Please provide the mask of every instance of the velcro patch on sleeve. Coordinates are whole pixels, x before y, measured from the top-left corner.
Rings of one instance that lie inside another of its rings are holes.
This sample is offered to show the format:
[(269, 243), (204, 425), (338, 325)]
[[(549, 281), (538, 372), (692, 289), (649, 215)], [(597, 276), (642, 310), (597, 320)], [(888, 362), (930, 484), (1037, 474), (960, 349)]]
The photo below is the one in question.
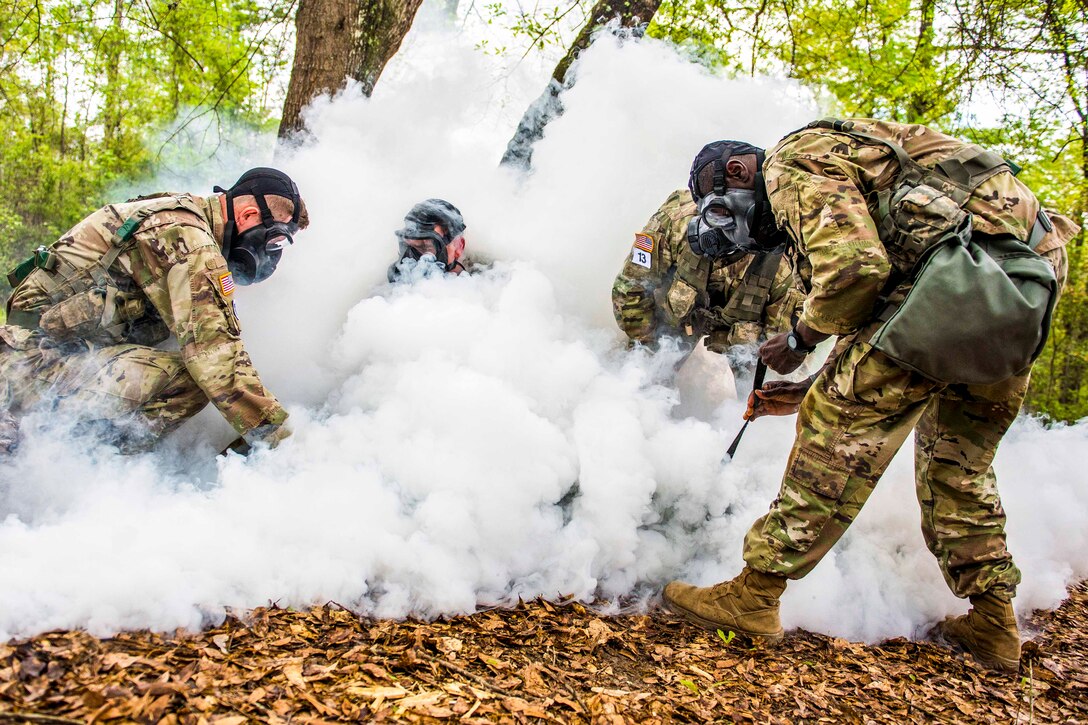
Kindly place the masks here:
[(652, 268), (652, 254), (654, 249), (655, 243), (653, 236), (645, 232), (636, 233), (631, 258), (633, 263), (648, 269)]
[(218, 277), (221, 292), (225, 298), (229, 298), (232, 296), (235, 289), (235, 285), (232, 274), (230, 272), (226, 272)]
[(640, 232), (635, 234), (634, 248), (642, 250), (650, 254), (653, 254), (655, 243), (653, 236), (645, 232)]

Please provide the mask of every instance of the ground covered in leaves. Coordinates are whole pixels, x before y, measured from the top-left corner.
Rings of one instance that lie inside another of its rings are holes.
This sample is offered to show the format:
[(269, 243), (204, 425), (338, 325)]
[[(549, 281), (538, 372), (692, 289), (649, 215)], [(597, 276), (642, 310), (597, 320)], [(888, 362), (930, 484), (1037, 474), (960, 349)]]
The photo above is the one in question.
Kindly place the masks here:
[(365, 620), (333, 604), (307, 611), (259, 609), (200, 633), (126, 633), (104, 641), (81, 632), (57, 632), (0, 645), (0, 722), (139, 722), (240, 724), (248, 722), (297, 723), (343, 721), (587, 722), (678, 721), (1083, 722), (1088, 721), (1088, 586), (1081, 584), (1058, 611), (1038, 614), (1019, 676), (995, 675), (933, 644), (896, 639), (874, 646), (794, 631), (782, 645), (770, 649), (696, 629), (669, 615), (600, 617), (578, 605), (559, 606), (542, 602), (431, 623)]

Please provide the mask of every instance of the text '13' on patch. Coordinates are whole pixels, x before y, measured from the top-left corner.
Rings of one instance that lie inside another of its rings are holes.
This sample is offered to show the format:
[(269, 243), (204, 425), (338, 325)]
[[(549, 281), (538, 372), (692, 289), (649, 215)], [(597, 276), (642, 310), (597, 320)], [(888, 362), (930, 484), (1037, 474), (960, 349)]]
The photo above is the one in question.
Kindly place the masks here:
[(632, 251), (632, 261), (636, 264), (644, 267), (648, 269), (651, 268), (651, 258), (654, 248), (654, 241), (653, 237), (645, 233), (636, 233), (634, 245)]

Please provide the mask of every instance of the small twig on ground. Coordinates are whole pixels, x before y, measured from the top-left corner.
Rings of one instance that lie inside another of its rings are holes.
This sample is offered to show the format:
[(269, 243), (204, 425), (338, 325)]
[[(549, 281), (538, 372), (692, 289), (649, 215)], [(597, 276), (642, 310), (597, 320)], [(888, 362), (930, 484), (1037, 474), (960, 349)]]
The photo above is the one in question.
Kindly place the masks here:
[(1029, 661), (1029, 725), (1033, 725), (1034, 711), (1034, 690), (1033, 667), (1033, 661)]
[(0, 711), (0, 722), (8, 720), (19, 722), (46, 723), (77, 725), (83, 725), (84, 721), (55, 716), (30, 713), (24, 713), (9, 711)]
[(472, 672), (443, 659), (435, 657), (426, 653), (420, 653), (425, 658), (455, 673), (471, 679), (488, 690), (509, 697), (518, 697), (517, 693), (512, 692), (493, 683), (487, 679)]

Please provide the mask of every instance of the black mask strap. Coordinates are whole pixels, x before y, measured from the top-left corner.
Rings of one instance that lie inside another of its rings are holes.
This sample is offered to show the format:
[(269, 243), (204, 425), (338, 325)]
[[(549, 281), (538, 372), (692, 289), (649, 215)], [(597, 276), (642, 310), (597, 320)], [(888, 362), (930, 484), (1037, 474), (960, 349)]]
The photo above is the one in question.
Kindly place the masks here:
[(731, 155), (726, 156), (714, 161), (713, 186), (715, 194), (720, 195), (724, 195), (726, 188), (726, 164)]

